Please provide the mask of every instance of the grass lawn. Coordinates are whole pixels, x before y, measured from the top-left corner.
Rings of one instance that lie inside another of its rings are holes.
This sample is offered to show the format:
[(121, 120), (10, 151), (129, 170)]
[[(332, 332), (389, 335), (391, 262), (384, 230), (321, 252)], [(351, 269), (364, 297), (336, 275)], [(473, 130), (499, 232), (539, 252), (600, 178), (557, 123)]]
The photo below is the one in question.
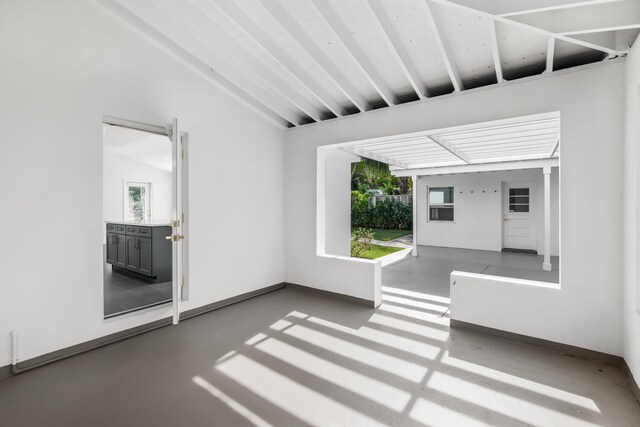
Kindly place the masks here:
[(383, 246), (372, 244), (369, 250), (361, 254), (359, 258), (372, 259), (376, 259), (404, 249), (399, 247), (395, 247)]
[(384, 229), (372, 228), (374, 229), (370, 229), (374, 232), (375, 240), (387, 241), (391, 240), (408, 235), (412, 234), (411, 230)]

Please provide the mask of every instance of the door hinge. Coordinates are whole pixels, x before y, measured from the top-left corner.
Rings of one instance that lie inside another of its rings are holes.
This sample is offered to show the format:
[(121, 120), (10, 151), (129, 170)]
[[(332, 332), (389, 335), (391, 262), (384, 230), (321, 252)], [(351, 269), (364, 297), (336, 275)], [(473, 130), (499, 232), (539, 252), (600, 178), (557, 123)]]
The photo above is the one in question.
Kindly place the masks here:
[(171, 227), (179, 227), (180, 225), (180, 220), (178, 219), (179, 220), (175, 220), (171, 221)]
[(184, 277), (182, 277), (181, 280), (181, 287), (184, 287)]
[(184, 149), (181, 149), (181, 159), (184, 159)]
[(184, 220), (185, 216), (183, 212), (181, 215), (182, 219), (182, 224), (184, 224), (185, 220), (185, 218)]

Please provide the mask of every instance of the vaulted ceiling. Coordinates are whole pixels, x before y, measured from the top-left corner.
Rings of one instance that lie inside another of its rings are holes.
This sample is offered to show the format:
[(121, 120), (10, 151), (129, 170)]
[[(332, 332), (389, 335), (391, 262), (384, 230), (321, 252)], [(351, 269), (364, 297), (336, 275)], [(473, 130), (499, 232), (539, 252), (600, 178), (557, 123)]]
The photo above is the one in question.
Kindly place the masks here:
[(102, 0), (117, 6), (119, 13), (129, 14), (153, 30), (202, 70), (276, 122), (291, 127), (431, 98), (594, 62), (625, 55), (640, 31), (640, 0), (181, 0)]

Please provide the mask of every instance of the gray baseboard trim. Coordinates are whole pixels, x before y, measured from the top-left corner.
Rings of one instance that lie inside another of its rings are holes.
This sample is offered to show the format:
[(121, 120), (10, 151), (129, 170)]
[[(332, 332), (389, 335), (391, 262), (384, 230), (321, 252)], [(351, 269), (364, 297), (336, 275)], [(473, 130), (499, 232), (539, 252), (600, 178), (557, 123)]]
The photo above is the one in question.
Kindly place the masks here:
[(283, 282), (278, 284), (270, 286), (246, 293), (240, 295), (199, 307), (180, 313), (180, 320), (186, 320), (206, 313), (215, 310), (252, 298), (277, 290), (283, 289), (287, 283)]
[(640, 388), (639, 384), (634, 377), (628, 365), (624, 359), (623, 358), (621, 369), (622, 367), (623, 372), (625, 372), (628, 378), (630, 385), (631, 390), (632, 390), (635, 395), (636, 399), (640, 402)]
[[(30, 370), (64, 359), (136, 336), (172, 324), (172, 317), (167, 317), (153, 322), (108, 335), (29, 359), (21, 362), (17, 364), (18, 374)], [(270, 292), (280, 289), (285, 288), (285, 283), (280, 283), (243, 294), (210, 304), (183, 312), (180, 316), (181, 321), (233, 304)], [(0, 367), (0, 381), (14, 375), (11, 364)]]
[(503, 339), (534, 346), (573, 357), (580, 358), (620, 368), (625, 363), (622, 357), (579, 347), (524, 335), (496, 329), (462, 321), (450, 319), (450, 327), (454, 329), (470, 330)]
[(334, 297), (371, 308), (375, 308), (374, 301), (352, 296), (342, 294), (326, 290), (318, 289), (303, 285), (285, 282), (286, 287), (294, 289), (302, 290), (308, 292), (326, 295)]

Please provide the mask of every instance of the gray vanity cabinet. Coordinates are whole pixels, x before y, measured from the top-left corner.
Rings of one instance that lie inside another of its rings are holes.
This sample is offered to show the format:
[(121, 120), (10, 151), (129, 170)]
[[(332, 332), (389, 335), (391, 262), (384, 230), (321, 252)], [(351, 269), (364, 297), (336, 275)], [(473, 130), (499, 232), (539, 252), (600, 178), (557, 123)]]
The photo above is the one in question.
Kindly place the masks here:
[(152, 238), (147, 238), (132, 236), (126, 236), (126, 246), (128, 255), (126, 268), (133, 271), (149, 276), (152, 276)]
[(106, 246), (106, 258), (107, 262), (111, 264), (122, 268), (126, 268), (126, 246), (125, 235), (118, 234), (114, 233), (107, 233)]
[(107, 253), (106, 262), (112, 264), (114, 269), (118, 269), (136, 273), (164, 282), (172, 280), (172, 243), (165, 238), (171, 235), (173, 229), (169, 226), (145, 225), (125, 225), (108, 223), (107, 228)]

